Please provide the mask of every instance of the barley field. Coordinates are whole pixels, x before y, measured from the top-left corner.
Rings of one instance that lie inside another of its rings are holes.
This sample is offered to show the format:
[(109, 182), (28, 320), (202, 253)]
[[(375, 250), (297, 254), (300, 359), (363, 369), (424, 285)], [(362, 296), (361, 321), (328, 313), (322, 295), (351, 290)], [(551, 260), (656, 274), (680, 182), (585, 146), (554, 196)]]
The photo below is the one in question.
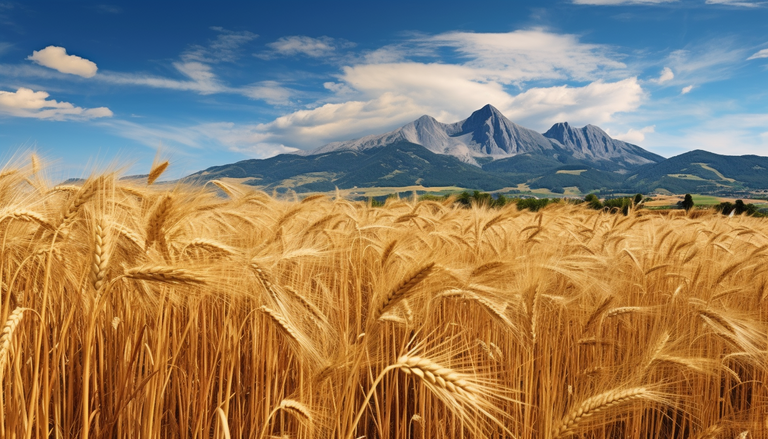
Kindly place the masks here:
[(196, 187), (151, 184), (168, 164), (157, 164), (147, 181), (122, 181), (110, 173), (95, 175), (78, 185), (51, 186), (34, 160), (32, 166), (6, 167), (0, 174), (0, 326), (0, 438), (508, 438), (531, 439), (768, 438), (768, 221), (747, 217), (665, 215), (639, 211), (623, 216), (560, 203), (534, 213), (515, 209), (461, 208), (448, 202), (389, 199), (382, 208), (322, 195), (284, 201), (247, 187), (218, 182)]

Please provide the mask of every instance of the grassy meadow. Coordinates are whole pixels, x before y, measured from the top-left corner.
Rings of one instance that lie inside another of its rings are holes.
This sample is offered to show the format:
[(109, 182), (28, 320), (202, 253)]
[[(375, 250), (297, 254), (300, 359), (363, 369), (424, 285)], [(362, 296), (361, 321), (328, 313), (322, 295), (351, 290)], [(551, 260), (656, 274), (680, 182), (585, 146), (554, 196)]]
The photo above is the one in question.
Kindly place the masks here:
[[(613, 214), (562, 203), (532, 213), (509, 205), (503, 208), (461, 207), (452, 202), (389, 199), (383, 207), (321, 195), (282, 201), (247, 187), (217, 181), (201, 187), (154, 185), (103, 173), (74, 186), (51, 186), (36, 165), (0, 171), (0, 410), (0, 438), (510, 438), (529, 439), (768, 438), (768, 223), (765, 219), (704, 213), (695, 215)], [(163, 172), (163, 163), (152, 170), (150, 181)]]

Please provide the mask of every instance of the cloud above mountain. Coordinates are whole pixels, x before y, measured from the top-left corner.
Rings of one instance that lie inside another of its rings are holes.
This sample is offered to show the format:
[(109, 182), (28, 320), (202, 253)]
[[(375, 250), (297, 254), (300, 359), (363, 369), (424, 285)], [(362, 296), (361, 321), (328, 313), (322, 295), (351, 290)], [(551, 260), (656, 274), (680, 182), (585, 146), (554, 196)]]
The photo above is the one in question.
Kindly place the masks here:
[[(298, 110), (280, 117), (271, 122), (248, 127), (250, 138), (259, 144), (270, 145), (276, 144), (307, 149), (329, 142), (393, 129), (422, 115), (429, 114), (444, 122), (454, 122), (490, 102), (513, 120), (542, 130), (553, 122), (567, 120), (577, 123), (600, 123), (610, 120), (616, 112), (632, 111), (639, 106), (645, 95), (637, 77), (627, 75), (627, 67), (609, 46), (581, 43), (576, 35), (554, 33), (539, 28), (504, 33), (483, 33), (451, 32), (432, 36), (418, 35), (408, 41), (425, 60), (417, 60), (394, 56), (401, 49), (389, 47), (389, 56), (377, 63), (365, 57), (342, 68), (335, 81), (327, 82), (324, 87), (333, 94), (317, 107)], [(437, 52), (451, 50), (457, 59), (450, 63), (442, 61)], [(531, 81), (542, 85), (531, 88)]]

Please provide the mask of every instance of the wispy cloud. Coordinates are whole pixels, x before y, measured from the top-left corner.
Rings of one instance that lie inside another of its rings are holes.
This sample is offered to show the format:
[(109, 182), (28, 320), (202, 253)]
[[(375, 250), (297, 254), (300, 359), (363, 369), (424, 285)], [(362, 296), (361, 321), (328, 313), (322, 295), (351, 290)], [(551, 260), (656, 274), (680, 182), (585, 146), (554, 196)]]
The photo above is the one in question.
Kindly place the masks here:
[(215, 64), (225, 62), (231, 63), (237, 61), (242, 55), (241, 50), (242, 46), (255, 39), (259, 36), (248, 31), (230, 31), (220, 27), (212, 27), (211, 29), (219, 33), (215, 39), (211, 41), (206, 45), (193, 45), (182, 53), (181, 59), (186, 62), (197, 62), (211, 64)]
[(83, 120), (106, 117), (110, 117), (114, 114), (107, 107), (101, 107), (88, 109), (77, 107), (70, 103), (49, 99), (49, 94), (44, 91), (35, 91), (23, 87), (14, 92), (0, 90), (0, 113), (16, 117), (58, 120)]
[(693, 90), (694, 86), (695, 85), (691, 85), (684, 87), (681, 91), (681, 95), (684, 95), (689, 93)]
[(768, 58), (768, 49), (762, 49), (748, 58), (746, 59), (749, 60)]
[(264, 59), (271, 59), (280, 56), (292, 56), (301, 55), (313, 58), (325, 57), (334, 54), (340, 49), (344, 49), (354, 47), (354, 43), (341, 39), (337, 39), (326, 36), (317, 37), (317, 38), (307, 36), (298, 35), (294, 36), (281, 37), (276, 41), (266, 44), (270, 49), (269, 51), (255, 54), (255, 56)]
[(285, 105), (295, 92), (274, 81), (264, 81), (244, 86), (231, 86), (222, 81), (214, 71), (214, 66), (224, 63), (235, 63), (242, 55), (242, 47), (259, 36), (248, 31), (234, 32), (217, 27), (211, 28), (220, 34), (206, 45), (194, 45), (180, 54), (180, 60), (171, 64), (183, 79), (167, 77), (144, 73), (102, 72), (95, 79), (112, 84), (142, 86), (182, 91), (190, 91), (205, 95), (223, 93), (240, 95), (256, 100), (261, 100), (274, 105)]
[(97, 6), (96, 4), (96, 9), (100, 12), (110, 14), (120, 14), (124, 11), (123, 10), (120, 6), (109, 4), (98, 4)]
[(68, 55), (65, 48), (54, 46), (49, 46), (41, 50), (35, 51), (27, 59), (32, 61), (42, 66), (56, 70), (63, 73), (72, 74), (87, 78), (90, 78), (96, 75), (98, 69), (95, 63), (84, 58), (74, 55)]
[(583, 81), (597, 79), (626, 68), (609, 46), (581, 43), (576, 35), (548, 32), (542, 29), (529, 29), (505, 33), (481, 33), (451, 32), (421, 39), (422, 44), (431, 45), (437, 48), (444, 47), (452, 48), (467, 61), (465, 65), (475, 69), (486, 71), (488, 76), (505, 83), (547, 79), (573, 79)]
[(765, 6), (768, 2), (762, 1), (756, 1), (734, 0), (706, 0), (706, 4), (722, 5), (738, 7), (742, 7), (753, 8)]

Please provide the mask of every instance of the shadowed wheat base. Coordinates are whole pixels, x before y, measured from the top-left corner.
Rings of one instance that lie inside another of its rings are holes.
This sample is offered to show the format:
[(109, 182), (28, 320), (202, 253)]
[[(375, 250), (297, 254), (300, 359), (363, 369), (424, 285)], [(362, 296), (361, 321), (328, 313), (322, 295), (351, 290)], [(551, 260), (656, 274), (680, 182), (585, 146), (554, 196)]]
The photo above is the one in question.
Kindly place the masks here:
[(663, 215), (647, 212), (613, 215), (557, 204), (537, 213), (458, 207), (450, 203), (391, 199), (381, 208), (331, 197), (311, 196), (300, 202), (278, 200), (248, 187), (225, 182), (192, 188), (154, 183), (168, 164), (160, 163), (143, 184), (124, 182), (109, 174), (90, 178), (80, 186), (52, 187), (39, 178), (39, 165), (3, 169), (0, 176), (0, 438), (228, 438), (433, 438), (478, 437), (627, 439), (768, 437), (768, 299), (768, 221), (746, 217)]

